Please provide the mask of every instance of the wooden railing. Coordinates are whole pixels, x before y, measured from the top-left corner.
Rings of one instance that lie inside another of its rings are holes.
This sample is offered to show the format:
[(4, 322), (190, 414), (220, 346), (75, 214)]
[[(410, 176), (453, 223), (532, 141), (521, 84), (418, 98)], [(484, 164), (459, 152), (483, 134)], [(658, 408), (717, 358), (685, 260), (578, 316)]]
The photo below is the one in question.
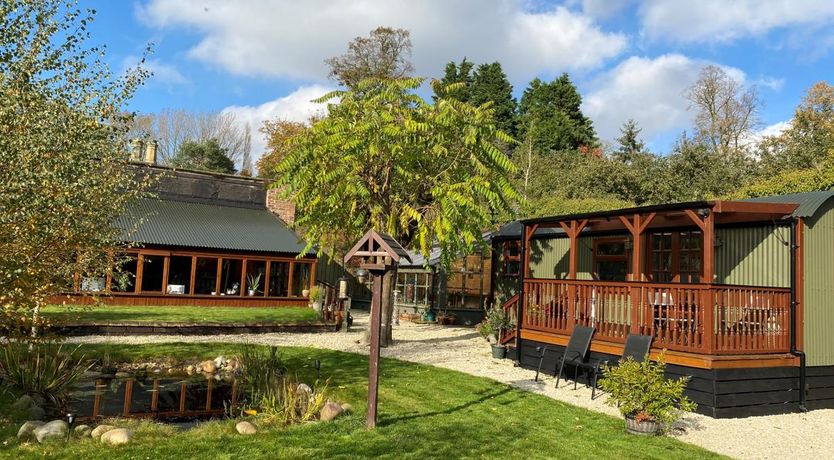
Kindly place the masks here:
[[(517, 309), (519, 298), (518, 293), (506, 301), (501, 306), (507, 316), (514, 325), (517, 324)], [(499, 342), (502, 344), (506, 344), (513, 340), (516, 336), (516, 329), (514, 326), (511, 330), (503, 330)]]
[(788, 352), (790, 344), (790, 294), (787, 288), (694, 284), (664, 284), (640, 282), (606, 282), (598, 281), (529, 279), (524, 281), (522, 329), (569, 335), (576, 324), (596, 328), (595, 338), (612, 342), (624, 342), (628, 334), (634, 333), (654, 336), (653, 347), (701, 354), (743, 354)]

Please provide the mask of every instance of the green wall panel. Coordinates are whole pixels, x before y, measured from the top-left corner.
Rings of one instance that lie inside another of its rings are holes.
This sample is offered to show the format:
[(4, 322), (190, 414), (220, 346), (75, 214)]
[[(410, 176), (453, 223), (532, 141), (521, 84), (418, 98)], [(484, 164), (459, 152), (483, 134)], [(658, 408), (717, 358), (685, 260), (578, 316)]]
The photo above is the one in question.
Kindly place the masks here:
[(758, 227), (722, 228), (716, 229), (716, 236), (721, 245), (715, 248), (715, 265), (716, 281), (720, 283), (772, 287), (790, 287), (789, 273), (790, 251), (787, 243), (790, 237), (790, 231), (788, 227), (760, 226)]
[(807, 356), (807, 366), (834, 365), (834, 209), (831, 199), (819, 209), (814, 217), (806, 220), (804, 248), (804, 282), (805, 290), (804, 321), (804, 350)]

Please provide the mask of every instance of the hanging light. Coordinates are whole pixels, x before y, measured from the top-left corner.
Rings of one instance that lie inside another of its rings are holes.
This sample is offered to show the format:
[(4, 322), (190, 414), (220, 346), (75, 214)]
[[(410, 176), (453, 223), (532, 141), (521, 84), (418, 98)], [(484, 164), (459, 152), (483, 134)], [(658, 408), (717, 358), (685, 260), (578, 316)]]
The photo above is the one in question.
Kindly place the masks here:
[(338, 298), (341, 300), (346, 300), (350, 297), (349, 288), (349, 277), (343, 276), (338, 279)]
[(369, 274), (368, 270), (363, 268), (359, 268), (356, 272), (356, 277), (357, 281), (361, 284), (365, 284), (368, 278), (368, 274)]

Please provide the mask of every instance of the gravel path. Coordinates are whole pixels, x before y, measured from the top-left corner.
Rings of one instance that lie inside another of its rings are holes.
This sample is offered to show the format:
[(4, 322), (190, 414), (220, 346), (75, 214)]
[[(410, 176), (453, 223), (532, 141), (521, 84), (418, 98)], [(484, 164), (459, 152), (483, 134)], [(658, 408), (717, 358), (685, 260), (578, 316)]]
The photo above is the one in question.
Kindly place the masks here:
[[(513, 366), (511, 360), (493, 360), (489, 348), (472, 328), (420, 325), (404, 322), (394, 329), (395, 344), (382, 350), (382, 356), (437, 366), (493, 379), (513, 386), (598, 412), (619, 416), (616, 410), (605, 405), (605, 397), (590, 400), (590, 390), (582, 386), (573, 391), (573, 384), (561, 383), (559, 389), (554, 388), (555, 379), (548, 376), (533, 383), (534, 372)], [(713, 419), (692, 413), (683, 419), (684, 432), (675, 436), (679, 439), (733, 457), (744, 459), (823, 459), (834, 458), (834, 410), (818, 410), (803, 414), (791, 414), (733, 419)], [(368, 318), (366, 313), (354, 312), (355, 322), (351, 332), (307, 334), (290, 333), (202, 336), (77, 337), (70, 340), (79, 343), (99, 343), (111, 341), (121, 344), (133, 344), (179, 342), (244, 342), (284, 346), (307, 346), (368, 354), (368, 347), (361, 344)]]

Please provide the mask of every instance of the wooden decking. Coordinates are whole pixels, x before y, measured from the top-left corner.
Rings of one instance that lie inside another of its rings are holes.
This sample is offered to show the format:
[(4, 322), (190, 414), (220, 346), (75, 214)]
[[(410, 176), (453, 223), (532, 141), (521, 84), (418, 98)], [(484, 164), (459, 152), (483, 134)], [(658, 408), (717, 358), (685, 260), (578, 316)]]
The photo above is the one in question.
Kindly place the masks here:
[[(707, 369), (749, 367), (797, 366), (796, 358), (790, 355), (790, 289), (704, 284), (664, 284), (641, 282), (611, 282), (572, 280), (525, 279), (523, 296), (514, 296), (503, 305), (512, 320), (518, 319), (518, 302), (522, 301), (520, 328), (522, 339), (565, 346), (575, 325), (581, 325), (596, 328), (591, 350), (614, 355), (620, 355), (626, 338), (629, 334), (652, 335), (654, 354), (666, 349), (666, 362), (692, 367)], [(502, 338), (503, 343), (512, 343), (517, 331), (508, 331)]]

